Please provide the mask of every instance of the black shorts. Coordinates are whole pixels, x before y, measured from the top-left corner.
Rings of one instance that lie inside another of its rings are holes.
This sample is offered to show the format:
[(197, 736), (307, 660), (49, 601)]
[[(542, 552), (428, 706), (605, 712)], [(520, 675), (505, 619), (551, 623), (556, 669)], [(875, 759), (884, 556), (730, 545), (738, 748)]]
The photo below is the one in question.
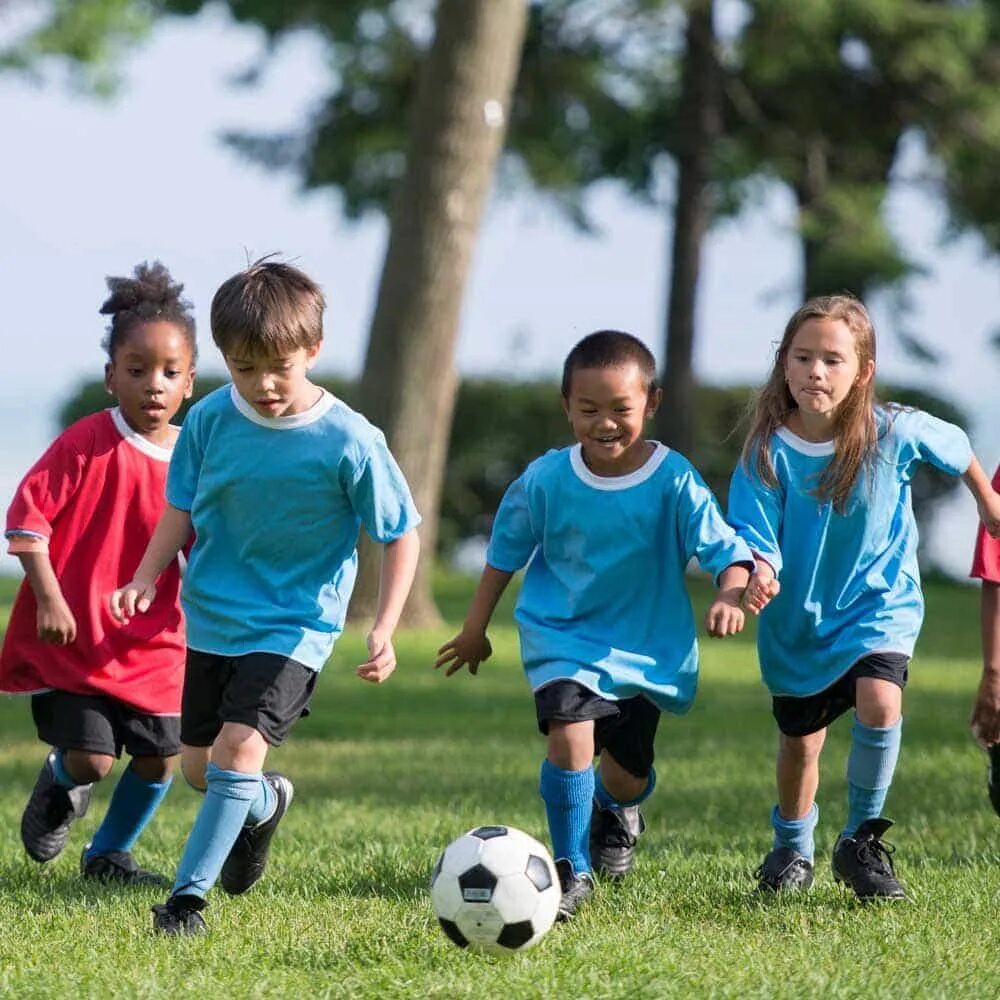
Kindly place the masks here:
[(272, 747), (281, 745), (295, 721), (309, 713), (309, 704), (317, 678), (317, 672), (292, 659), (273, 653), (257, 652), (231, 657), (188, 649), (181, 714), (181, 741), (188, 746), (211, 746), (225, 722), (240, 723), (256, 729)]
[(550, 721), (566, 721), (570, 722), (593, 720), (595, 724), (595, 754), (605, 748), (619, 765), (638, 778), (648, 778), (654, 762), (654, 739), (661, 713), (659, 708), (643, 696), (639, 696), (615, 701), (604, 698), (577, 682), (566, 680), (549, 683), (534, 693), (539, 730), (544, 734), (548, 734)]
[(123, 748), (131, 757), (170, 757), (180, 752), (180, 718), (176, 716), (162, 716), (142, 713), (110, 696), (84, 695), (60, 691), (51, 691), (31, 697), (32, 714), (40, 740), (60, 750), (77, 750), (120, 757)]
[(839, 679), (823, 691), (806, 697), (776, 696), (772, 697), (772, 711), (781, 732), (787, 736), (802, 737), (824, 729), (849, 709), (855, 706), (855, 691), (857, 679), (863, 677), (883, 679), (905, 688), (908, 678), (909, 657), (899, 653), (884, 652), (871, 654), (859, 660)]

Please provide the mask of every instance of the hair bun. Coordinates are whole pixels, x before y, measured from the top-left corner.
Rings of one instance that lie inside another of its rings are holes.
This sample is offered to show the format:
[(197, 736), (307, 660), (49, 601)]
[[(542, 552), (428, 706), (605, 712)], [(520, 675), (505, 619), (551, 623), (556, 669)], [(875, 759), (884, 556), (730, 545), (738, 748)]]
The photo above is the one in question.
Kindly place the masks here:
[(169, 313), (190, 309), (190, 303), (182, 299), (183, 283), (174, 282), (166, 267), (159, 260), (152, 263), (145, 262), (135, 267), (132, 277), (107, 276), (106, 281), (110, 294), (99, 310), (101, 314), (112, 315), (127, 311), (139, 312), (148, 317), (160, 312)]

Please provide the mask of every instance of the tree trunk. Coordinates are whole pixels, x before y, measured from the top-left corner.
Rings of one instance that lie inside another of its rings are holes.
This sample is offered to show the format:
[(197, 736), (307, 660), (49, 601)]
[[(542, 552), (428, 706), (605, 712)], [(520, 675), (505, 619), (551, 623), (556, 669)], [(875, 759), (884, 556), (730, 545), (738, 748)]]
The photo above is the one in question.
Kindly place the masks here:
[(714, 148), (721, 129), (720, 86), (713, 22), (714, 0), (692, 0), (689, 7), (678, 119), (677, 184), (673, 218), (672, 255), (666, 327), (664, 398), (657, 422), (657, 431), (663, 442), (690, 456), (693, 450), (695, 433), (695, 381), (693, 367), (696, 304), (703, 242), (711, 220), (712, 210), (710, 181)]
[[(361, 385), (364, 412), (382, 430), (410, 485), (423, 521), (421, 529), (422, 554), (415, 583), (402, 618), (407, 626), (430, 626), (440, 621), (431, 588), (443, 475), (457, 386), (454, 358), (462, 298), (483, 208), (503, 139), (526, 26), (527, 0), (439, 0), (436, 36), (423, 63), (417, 86), (405, 174), (395, 194), (390, 220), (390, 233)], [(377, 602), (379, 560), (376, 547), (365, 543), (351, 613), (352, 620), (371, 618)]]

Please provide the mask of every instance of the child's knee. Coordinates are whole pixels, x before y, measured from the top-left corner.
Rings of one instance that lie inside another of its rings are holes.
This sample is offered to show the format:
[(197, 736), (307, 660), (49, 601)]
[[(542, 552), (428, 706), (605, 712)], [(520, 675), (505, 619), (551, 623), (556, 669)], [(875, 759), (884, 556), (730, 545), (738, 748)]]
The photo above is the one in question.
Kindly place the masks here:
[(812, 763), (818, 758), (825, 742), (826, 729), (803, 736), (792, 736), (782, 733), (780, 737), (779, 752), (787, 758), (807, 763)]
[(901, 718), (902, 689), (895, 683), (880, 678), (862, 677), (857, 680), (855, 698), (856, 706), (855, 710), (857, 718), (863, 725), (875, 728), (888, 728), (894, 726)]
[(66, 750), (63, 755), (64, 765), (70, 776), (80, 784), (89, 784), (103, 779), (109, 774), (114, 764), (115, 758), (111, 755), (79, 750)]
[(595, 750), (594, 741), (594, 725), (592, 720), (570, 721), (551, 720), (548, 726), (548, 738), (547, 757), (551, 763), (564, 770), (582, 770), (592, 765)]
[(203, 792), (207, 789), (206, 770), (210, 757), (210, 747), (199, 747), (183, 746), (181, 760), (181, 772), (186, 782), (197, 791)]
[(132, 759), (131, 766), (138, 776), (148, 783), (155, 784), (160, 784), (170, 779), (173, 773), (177, 759), (176, 755), (168, 757), (138, 756)]
[(226, 722), (222, 727), (211, 749), (212, 761), (219, 767), (225, 770), (234, 770), (248, 773), (259, 770), (262, 766), (268, 749), (268, 745), (262, 734), (254, 728), (241, 723)]

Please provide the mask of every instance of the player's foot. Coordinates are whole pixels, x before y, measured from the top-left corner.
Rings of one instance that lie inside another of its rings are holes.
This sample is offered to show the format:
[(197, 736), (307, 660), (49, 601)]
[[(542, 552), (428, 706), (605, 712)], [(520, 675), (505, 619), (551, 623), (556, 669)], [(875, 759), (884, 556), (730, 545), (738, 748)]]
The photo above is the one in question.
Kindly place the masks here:
[(67, 842), (71, 823), (85, 814), (89, 805), (92, 785), (87, 784), (68, 789), (59, 784), (55, 776), (54, 765), (56, 750), (47, 756), (21, 818), (21, 838), (27, 852), (35, 861), (42, 863), (52, 860), (62, 851)]
[(806, 890), (812, 885), (814, 876), (814, 866), (807, 858), (791, 848), (780, 846), (772, 849), (753, 875), (758, 880), (758, 889), (763, 892), (782, 893)]
[(137, 886), (170, 887), (169, 880), (160, 874), (141, 868), (136, 862), (132, 854), (126, 851), (110, 851), (87, 858), (90, 845), (84, 847), (80, 862), (81, 877), (114, 884)]
[(1000, 815), (1000, 742), (989, 747), (988, 752), (989, 757), (988, 786), (989, 797), (995, 811)]
[(271, 816), (255, 825), (243, 827), (222, 868), (220, 875), (220, 885), (230, 895), (242, 894), (254, 885), (264, 874), (268, 856), (270, 843), (276, 829), (292, 800), (294, 792), (293, 786), (288, 778), (275, 772), (265, 772), (263, 778), (273, 787), (276, 797), (276, 806)]
[(612, 808), (601, 808), (595, 800), (592, 811), (590, 833), (590, 854), (596, 872), (613, 880), (623, 879), (633, 867), (635, 844), (645, 828), (644, 819), (637, 805)]
[(169, 897), (165, 904), (157, 904), (152, 907), (154, 931), (169, 935), (182, 936), (190, 936), (202, 934), (208, 930), (200, 911), (206, 907), (206, 902), (203, 898), (192, 895), (177, 894)]
[(896, 878), (891, 856), (895, 848), (881, 840), (881, 836), (892, 826), (892, 821), (882, 818), (876, 818), (864, 821), (852, 836), (840, 836), (834, 848), (832, 861), (834, 878), (837, 882), (847, 884), (861, 901), (906, 899), (905, 891)]
[(591, 872), (576, 873), (568, 859), (561, 858), (556, 860), (555, 864), (559, 878), (562, 894), (556, 919), (560, 921), (570, 920), (576, 913), (579, 908), (594, 892), (594, 883)]

